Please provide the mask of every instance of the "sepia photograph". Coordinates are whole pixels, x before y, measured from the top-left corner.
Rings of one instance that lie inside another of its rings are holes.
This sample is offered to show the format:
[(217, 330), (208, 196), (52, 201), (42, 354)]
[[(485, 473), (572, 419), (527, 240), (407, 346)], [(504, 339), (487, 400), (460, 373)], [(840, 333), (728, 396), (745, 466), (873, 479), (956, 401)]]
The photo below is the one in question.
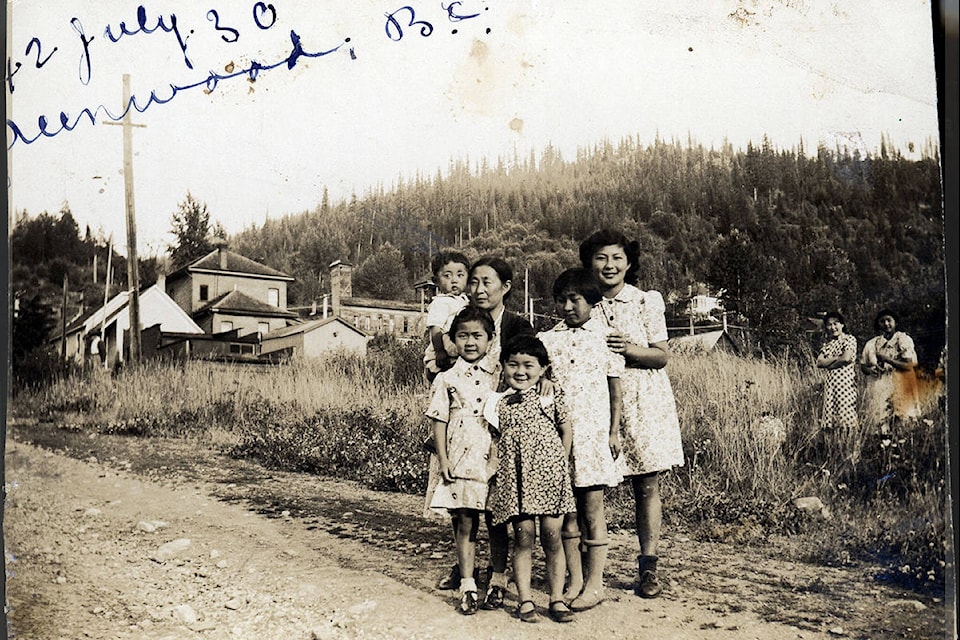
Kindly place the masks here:
[(169, 0), (163, 3), (7, 0), (6, 6), (7, 348), (2, 539), (5, 563), (3, 637), (29, 639), (390, 640), (510, 638), (731, 640), (780, 639), (929, 640), (956, 637), (952, 426), (948, 423), (948, 343), (948, 275), (956, 272), (956, 83), (956, 0), (752, 0), (572, 3), (388, 0)]

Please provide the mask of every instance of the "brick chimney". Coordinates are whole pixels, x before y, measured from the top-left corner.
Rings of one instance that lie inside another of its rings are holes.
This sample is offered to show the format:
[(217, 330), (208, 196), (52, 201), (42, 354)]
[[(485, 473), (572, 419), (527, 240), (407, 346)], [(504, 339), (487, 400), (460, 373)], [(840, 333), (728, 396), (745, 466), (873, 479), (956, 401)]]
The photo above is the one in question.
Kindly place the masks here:
[(219, 237), (214, 237), (212, 241), (213, 246), (217, 249), (219, 270), (227, 270), (227, 246), (228, 244), (225, 238)]
[(336, 316), (340, 316), (340, 308), (342, 299), (352, 297), (352, 266), (351, 264), (338, 260), (329, 265), (330, 274), (332, 315)]

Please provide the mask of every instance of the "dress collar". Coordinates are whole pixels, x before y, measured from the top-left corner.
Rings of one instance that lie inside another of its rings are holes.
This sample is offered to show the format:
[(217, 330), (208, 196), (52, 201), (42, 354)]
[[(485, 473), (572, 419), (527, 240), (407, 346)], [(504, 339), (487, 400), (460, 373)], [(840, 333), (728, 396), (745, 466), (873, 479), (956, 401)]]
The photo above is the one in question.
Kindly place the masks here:
[(602, 329), (605, 325), (592, 316), (589, 320), (579, 327), (569, 327), (566, 323), (561, 321), (559, 324), (554, 327), (553, 331), (578, 331), (582, 330), (589, 331), (597, 331)]
[(623, 288), (618, 293), (615, 297), (611, 298), (604, 297), (600, 302), (613, 302), (613, 301), (626, 303), (643, 300), (643, 292), (634, 285), (624, 284)]
[(458, 373), (464, 373), (475, 367), (480, 370), (488, 374), (496, 372), (496, 366), (488, 355), (484, 355), (481, 359), (472, 363), (466, 361), (458, 357), (453, 367), (454, 370)]

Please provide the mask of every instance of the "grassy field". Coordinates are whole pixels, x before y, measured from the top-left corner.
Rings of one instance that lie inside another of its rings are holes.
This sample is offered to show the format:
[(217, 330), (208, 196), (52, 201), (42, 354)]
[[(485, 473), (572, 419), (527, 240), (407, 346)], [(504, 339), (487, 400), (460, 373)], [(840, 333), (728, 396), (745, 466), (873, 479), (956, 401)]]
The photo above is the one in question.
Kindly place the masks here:
[[(920, 590), (943, 590), (948, 536), (946, 529), (946, 418), (937, 386), (929, 383), (922, 418), (881, 437), (869, 424), (851, 433), (828, 432), (818, 428), (822, 379), (812, 363), (748, 359), (721, 354), (674, 356), (668, 367), (680, 413), (687, 464), (663, 476), (665, 528), (684, 528), (700, 538), (762, 545), (772, 536), (790, 536), (803, 560), (836, 565), (869, 560), (888, 568), (883, 578)], [(421, 448), (428, 388), (420, 376), (420, 346), (386, 343), (363, 358), (341, 354), (322, 362), (297, 362), (271, 367), (193, 362), (148, 364), (112, 375), (99, 371), (76, 374), (39, 388), (14, 392), (10, 405), (12, 416), (55, 421), (77, 429), (137, 436), (193, 438), (239, 457), (251, 457), (271, 467), (356, 479), (375, 489), (416, 493), (425, 490), (427, 459)], [(622, 486), (607, 494), (611, 526), (632, 528), (632, 498)], [(828, 509), (814, 516), (796, 510), (794, 498), (818, 496)]]

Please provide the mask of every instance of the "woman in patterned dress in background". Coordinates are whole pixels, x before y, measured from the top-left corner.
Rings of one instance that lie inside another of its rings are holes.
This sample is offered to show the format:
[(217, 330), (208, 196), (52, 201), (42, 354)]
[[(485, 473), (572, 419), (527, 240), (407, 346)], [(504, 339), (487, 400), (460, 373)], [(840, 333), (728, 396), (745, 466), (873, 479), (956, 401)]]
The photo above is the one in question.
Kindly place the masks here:
[(817, 367), (826, 370), (826, 378), (823, 391), (823, 405), (821, 417), (821, 425), (823, 429), (834, 430), (845, 435), (850, 435), (857, 429), (858, 421), (856, 406), (857, 398), (856, 376), (857, 342), (855, 337), (844, 332), (845, 320), (839, 311), (831, 311), (824, 317), (824, 330), (828, 339), (822, 346), (816, 361)]

